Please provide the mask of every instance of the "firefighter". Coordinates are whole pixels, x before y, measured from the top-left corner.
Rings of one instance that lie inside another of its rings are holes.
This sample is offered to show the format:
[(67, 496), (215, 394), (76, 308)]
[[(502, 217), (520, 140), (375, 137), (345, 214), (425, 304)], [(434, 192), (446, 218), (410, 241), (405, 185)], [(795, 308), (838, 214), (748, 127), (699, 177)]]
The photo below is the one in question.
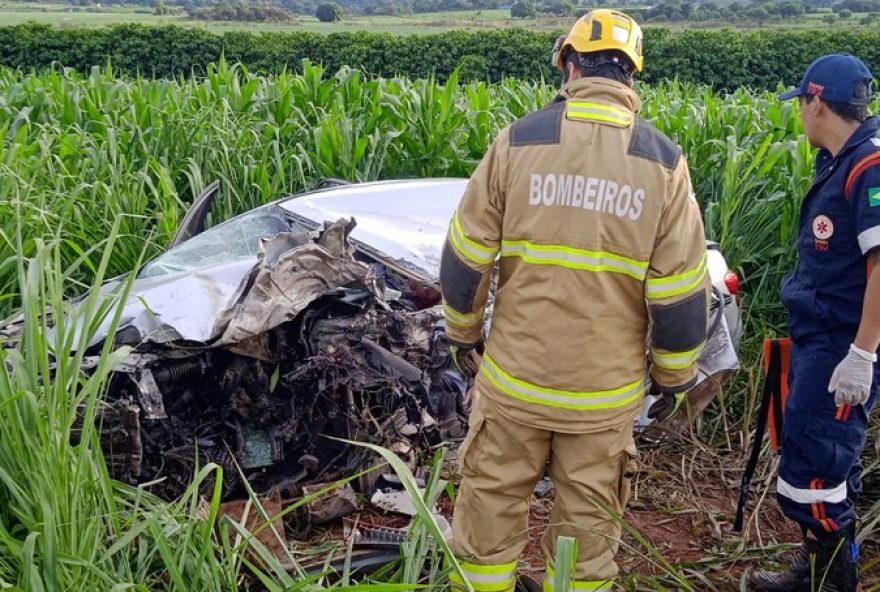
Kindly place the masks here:
[[(468, 434), (458, 453), (462, 478), (454, 512), (452, 549), (476, 592), (503, 592), (514, 588), (516, 563), (527, 542), (529, 496), (547, 468), (555, 486), (556, 501), (541, 547), (546, 559), (545, 592), (553, 592), (555, 542), (559, 536), (575, 537), (579, 545), (573, 590), (610, 590), (618, 570), (614, 560), (621, 528), (613, 515), (624, 512), (636, 456), (632, 430), (645, 394), (648, 375), (668, 414), (697, 377), (696, 361), (706, 339), (709, 295), (704, 229), (685, 158), (677, 145), (639, 116), (640, 101), (633, 89), (633, 77), (643, 67), (642, 32), (632, 18), (615, 10), (597, 9), (580, 18), (554, 52), (555, 66), (563, 70), (566, 82), (550, 105), (513, 123), (496, 138), (473, 175), (452, 220), (442, 255), (440, 281), (448, 335), (459, 367), (478, 369)], [(497, 261), (498, 271), (491, 327), (482, 357), (478, 356), (491, 273)]]
[(784, 514), (802, 527), (804, 541), (787, 572), (755, 572), (750, 579), (759, 591), (827, 590), (853, 592), (858, 589), (858, 547), (855, 537), (855, 501), (862, 488), (859, 456), (865, 444), (868, 419), (880, 385), (876, 352), (880, 341), (880, 171), (880, 142), (877, 117), (866, 117), (871, 94), (872, 75), (863, 62), (848, 53), (821, 56), (808, 67), (799, 87), (780, 95), (781, 99), (799, 98), (803, 129), (810, 144), (818, 149), (813, 183), (801, 207), (795, 271), (783, 280), (782, 299), (789, 312), (789, 327), (792, 340), (789, 395), (784, 410), (781, 462), (777, 485), (777, 500)]

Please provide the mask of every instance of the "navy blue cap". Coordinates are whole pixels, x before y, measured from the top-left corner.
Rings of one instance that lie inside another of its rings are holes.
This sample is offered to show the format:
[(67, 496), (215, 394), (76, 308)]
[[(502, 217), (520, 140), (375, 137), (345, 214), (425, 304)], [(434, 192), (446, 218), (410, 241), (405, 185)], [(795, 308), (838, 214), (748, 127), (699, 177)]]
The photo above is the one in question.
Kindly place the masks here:
[[(799, 86), (779, 95), (778, 99), (785, 100), (804, 95), (815, 95), (828, 102), (849, 105), (866, 105), (870, 102), (872, 74), (868, 68), (859, 58), (847, 53), (825, 55), (816, 59), (809, 65)], [(855, 97), (854, 93), (858, 84), (868, 82), (867, 97)]]

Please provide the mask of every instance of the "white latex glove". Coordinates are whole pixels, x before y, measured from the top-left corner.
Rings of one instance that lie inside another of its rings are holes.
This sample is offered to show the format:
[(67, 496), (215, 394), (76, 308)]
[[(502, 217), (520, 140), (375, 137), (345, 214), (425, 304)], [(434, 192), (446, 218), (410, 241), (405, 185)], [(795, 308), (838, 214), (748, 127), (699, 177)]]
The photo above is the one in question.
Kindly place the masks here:
[(851, 344), (849, 352), (845, 358), (840, 362), (833, 372), (828, 388), (829, 393), (835, 393), (835, 402), (838, 406), (843, 405), (862, 405), (868, 400), (872, 383), (873, 373), (873, 366), (877, 359), (877, 355), (858, 348), (855, 344)]

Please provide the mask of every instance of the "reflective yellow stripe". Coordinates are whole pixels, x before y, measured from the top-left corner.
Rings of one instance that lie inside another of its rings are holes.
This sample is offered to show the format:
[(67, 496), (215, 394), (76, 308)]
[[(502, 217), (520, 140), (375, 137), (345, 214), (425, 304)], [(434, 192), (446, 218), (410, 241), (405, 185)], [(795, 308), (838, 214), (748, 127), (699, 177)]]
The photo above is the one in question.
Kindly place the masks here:
[(702, 350), (705, 344), (702, 344), (696, 348), (685, 352), (667, 353), (659, 353), (655, 351), (651, 351), (651, 356), (654, 363), (661, 368), (673, 370), (678, 370), (687, 368), (697, 361)]
[(494, 262), (498, 250), (478, 243), (467, 237), (462, 229), (457, 210), (450, 226), (450, 237), (453, 246), (459, 254), (475, 263), (482, 265)]
[(577, 111), (576, 113), (570, 110), (566, 112), (566, 116), (570, 119), (575, 119), (593, 121), (597, 121), (607, 123), (617, 124), (625, 127), (630, 125), (632, 122), (632, 118), (623, 118), (597, 113), (592, 113)]
[[(460, 562), (461, 567), (468, 581), (476, 592), (506, 592), (514, 590), (516, 561), (508, 563), (495, 565), (480, 565), (467, 562)], [(459, 574), (453, 571), (448, 576), (453, 583), (463, 587), (464, 583)]]
[(640, 261), (605, 251), (591, 251), (560, 245), (548, 245), (538, 244), (523, 240), (516, 241), (502, 241), (501, 257), (518, 257), (529, 264), (548, 265), (555, 265), (572, 269), (599, 272), (606, 271), (624, 274), (640, 281), (646, 278), (649, 261)]
[(462, 327), (470, 327), (480, 323), (483, 315), (481, 310), (480, 314), (472, 313), (461, 313), (450, 306), (444, 301), (442, 305), (444, 316), (446, 320)]
[(633, 115), (628, 111), (604, 104), (600, 103), (576, 101), (569, 101), (566, 106), (566, 116), (571, 119), (591, 120), (627, 126), (631, 125), (633, 121)]
[(628, 114), (629, 112), (621, 108), (610, 105), (605, 103), (590, 101), (571, 100), (567, 102), (567, 106), (571, 107), (588, 108), (595, 108), (595, 109), (611, 113), (619, 113)]
[(521, 400), (552, 407), (579, 410), (593, 410), (619, 408), (638, 400), (644, 395), (645, 385), (643, 378), (613, 390), (595, 391), (569, 391), (542, 387), (514, 377), (502, 370), (490, 356), (486, 353), (480, 371), (492, 384), (508, 395)]
[[(598, 591), (613, 590), (613, 582), (600, 580), (590, 581), (577, 581), (577, 580), (570, 583), (569, 591)], [(555, 592), (555, 587), (553, 582), (549, 575), (545, 577), (542, 588), (544, 592)]]
[(692, 290), (701, 284), (707, 273), (707, 261), (705, 253), (704, 253), (697, 267), (684, 273), (666, 277), (648, 279), (646, 282), (646, 295), (648, 299), (659, 299), (684, 294)]
[[(613, 590), (613, 580), (573, 580), (570, 584), (569, 591), (592, 591)], [(547, 563), (546, 568), (546, 573), (543, 585), (544, 592), (555, 592), (555, 583), (554, 581), (556, 573), (551, 564)]]
[[(476, 581), (469, 576), (468, 581), (475, 592), (509, 592), (514, 590), (515, 584), (515, 577), (512, 576), (496, 582), (492, 581), (488, 582)], [(460, 589), (466, 589), (464, 582), (456, 573), (452, 572), (449, 576), (450, 581)], [(493, 578), (496, 576), (479, 576), (479, 578)]]
[(632, 118), (632, 114), (631, 112), (621, 108), (606, 104), (597, 102), (581, 101), (572, 100), (567, 103), (567, 108), (577, 110), (592, 110), (620, 117), (625, 117)]

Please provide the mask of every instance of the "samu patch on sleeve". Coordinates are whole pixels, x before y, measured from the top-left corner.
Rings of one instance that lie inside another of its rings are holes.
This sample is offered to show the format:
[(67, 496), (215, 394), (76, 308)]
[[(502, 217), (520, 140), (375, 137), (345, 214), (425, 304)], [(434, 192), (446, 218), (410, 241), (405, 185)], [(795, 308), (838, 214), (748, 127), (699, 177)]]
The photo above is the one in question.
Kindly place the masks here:
[(880, 206), (880, 187), (873, 187), (868, 189), (868, 193), (869, 203), (870, 206)]

